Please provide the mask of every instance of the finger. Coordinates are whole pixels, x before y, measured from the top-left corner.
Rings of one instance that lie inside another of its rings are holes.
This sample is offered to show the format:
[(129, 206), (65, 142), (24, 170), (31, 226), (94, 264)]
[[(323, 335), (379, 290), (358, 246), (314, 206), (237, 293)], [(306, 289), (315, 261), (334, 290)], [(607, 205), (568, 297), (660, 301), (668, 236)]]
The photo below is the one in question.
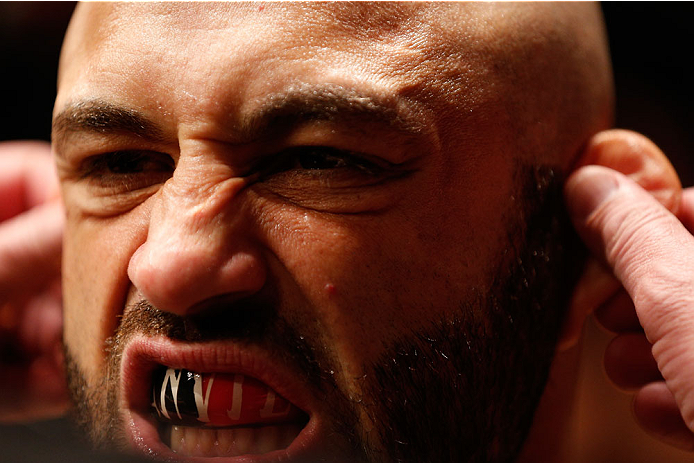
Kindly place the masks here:
[(688, 428), (681, 415), (676, 401), (664, 382), (660, 381), (646, 385), (636, 395), (634, 401), (634, 415), (641, 427), (655, 437), (676, 447), (690, 451), (694, 451), (694, 436)]
[(595, 318), (604, 328), (613, 333), (641, 332), (642, 328), (639, 322), (634, 305), (628, 293), (622, 289), (616, 293), (613, 297), (594, 311)]
[(566, 201), (576, 228), (588, 246), (610, 266), (633, 300), (638, 317), (648, 339), (653, 345), (653, 354), (660, 370), (675, 398), (687, 425), (694, 430), (694, 273), (691, 268), (694, 261), (694, 239), (678, 220), (638, 185), (617, 172), (597, 166), (589, 166), (577, 170), (568, 181), (565, 188)]
[(20, 347), (27, 355), (36, 356), (54, 349), (56, 345), (60, 345), (62, 337), (62, 328), (63, 324), (61, 295), (59, 281), (56, 280), (44, 291), (30, 298), (23, 308), (21, 317), (15, 334)]
[(21, 141), (17, 142), (0, 142), (0, 222), (15, 216), (22, 212), (56, 197), (58, 193), (58, 180), (51, 154), (50, 146), (47, 142), (31, 141)]
[(605, 350), (604, 360), (605, 372), (612, 382), (621, 389), (632, 391), (654, 381), (662, 380), (658, 367), (651, 353), (651, 345), (643, 334), (629, 333), (614, 338)]
[(21, 215), (0, 224), (0, 303), (9, 301), (14, 297), (41, 289), (50, 281), (59, 275), (62, 244), (62, 235), (64, 223), (64, 215), (61, 203), (56, 201), (33, 209)]
[(680, 209), (678, 217), (683, 224), (690, 232), (694, 232), (694, 187), (691, 187), (683, 190)]

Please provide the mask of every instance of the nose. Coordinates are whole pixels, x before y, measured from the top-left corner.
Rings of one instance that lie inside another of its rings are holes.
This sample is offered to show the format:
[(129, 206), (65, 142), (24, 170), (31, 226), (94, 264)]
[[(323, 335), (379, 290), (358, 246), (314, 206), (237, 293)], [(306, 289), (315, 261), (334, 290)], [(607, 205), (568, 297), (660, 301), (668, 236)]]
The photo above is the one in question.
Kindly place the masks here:
[(239, 298), (258, 292), (264, 284), (267, 270), (258, 247), (252, 239), (248, 208), (238, 197), (245, 186), (242, 178), (202, 179), (199, 169), (188, 177), (179, 173), (180, 164), (175, 174), (152, 199), (154, 203), (150, 215), (147, 239), (130, 258), (127, 276), (144, 297), (158, 309), (184, 316), (196, 312), (195, 305), (216, 296)]

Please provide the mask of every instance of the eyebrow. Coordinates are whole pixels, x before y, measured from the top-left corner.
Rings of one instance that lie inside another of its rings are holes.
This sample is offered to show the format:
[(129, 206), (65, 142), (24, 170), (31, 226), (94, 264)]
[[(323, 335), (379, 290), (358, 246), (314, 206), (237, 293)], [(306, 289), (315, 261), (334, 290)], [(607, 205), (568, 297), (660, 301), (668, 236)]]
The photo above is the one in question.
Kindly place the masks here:
[(133, 109), (112, 104), (102, 100), (94, 99), (80, 102), (70, 105), (55, 117), (52, 124), (53, 140), (59, 147), (63, 145), (70, 134), (79, 133), (112, 134), (131, 134), (149, 141), (156, 142), (164, 141), (164, 132), (158, 126), (143, 115)]
[(414, 135), (422, 132), (426, 124), (421, 111), (417, 111), (411, 102), (395, 96), (386, 96), (375, 94), (367, 94), (341, 86), (321, 84), (320, 86), (311, 86), (307, 85), (290, 87), (283, 92), (266, 96), (261, 102), (248, 116), (244, 117), (233, 127), (234, 137), (243, 142), (257, 140), (274, 127), (282, 127), (312, 121), (352, 121), (361, 125), (376, 123), (389, 126), (397, 131)]
[[(259, 104), (247, 115), (236, 119), (227, 126), (230, 138), (240, 144), (259, 140), (270, 131), (311, 121), (353, 121), (361, 125), (378, 123), (392, 127), (396, 131), (413, 135), (421, 133), (426, 125), (421, 111), (416, 110), (410, 102), (397, 97), (366, 94), (337, 85), (292, 86), (282, 92), (261, 97)], [(70, 135), (84, 133), (134, 135), (151, 142), (166, 142), (164, 130), (143, 114), (133, 109), (95, 99), (78, 102), (68, 106), (55, 117), (52, 125), (54, 142), (58, 145), (58, 153)]]

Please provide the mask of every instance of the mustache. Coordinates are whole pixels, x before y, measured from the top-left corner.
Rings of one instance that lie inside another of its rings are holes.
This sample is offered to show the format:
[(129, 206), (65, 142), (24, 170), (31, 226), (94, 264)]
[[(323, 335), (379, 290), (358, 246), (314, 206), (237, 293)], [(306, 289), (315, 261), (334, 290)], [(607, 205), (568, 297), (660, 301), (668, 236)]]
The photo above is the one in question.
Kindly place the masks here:
[(126, 306), (121, 317), (121, 321), (114, 335), (106, 341), (111, 366), (114, 373), (118, 370), (123, 350), (133, 335), (160, 336), (174, 340), (193, 343), (210, 341), (227, 340), (242, 345), (259, 345), (287, 363), (295, 365), (299, 371), (303, 372), (308, 383), (318, 390), (336, 390), (337, 386), (332, 372), (336, 370), (336, 364), (319, 338), (300, 330), (279, 314), (274, 305), (249, 299), (240, 300), (222, 296), (206, 301), (194, 307), (190, 315), (183, 316), (158, 309), (146, 299), (141, 299)]
[(128, 336), (136, 332), (151, 336), (163, 336), (175, 340), (189, 342), (199, 342), (226, 339), (247, 342), (258, 342), (268, 337), (274, 329), (281, 328), (286, 329), (286, 323), (278, 318), (276, 308), (270, 304), (247, 300), (233, 300), (229, 297), (219, 296), (199, 304), (192, 308), (189, 315), (180, 315), (158, 309), (145, 299), (129, 304), (124, 310), (116, 336)]

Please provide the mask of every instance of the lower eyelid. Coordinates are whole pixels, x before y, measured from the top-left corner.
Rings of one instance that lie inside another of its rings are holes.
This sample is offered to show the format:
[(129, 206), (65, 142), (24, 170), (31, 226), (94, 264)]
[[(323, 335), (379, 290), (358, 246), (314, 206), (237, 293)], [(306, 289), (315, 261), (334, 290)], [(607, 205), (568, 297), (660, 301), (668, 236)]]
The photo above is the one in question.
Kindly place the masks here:
[(155, 186), (151, 188), (146, 188), (129, 192), (124, 194), (113, 194), (103, 191), (97, 195), (90, 195), (81, 199), (78, 207), (84, 215), (102, 218), (112, 217), (127, 213), (142, 204), (149, 198), (155, 194), (159, 189)]

